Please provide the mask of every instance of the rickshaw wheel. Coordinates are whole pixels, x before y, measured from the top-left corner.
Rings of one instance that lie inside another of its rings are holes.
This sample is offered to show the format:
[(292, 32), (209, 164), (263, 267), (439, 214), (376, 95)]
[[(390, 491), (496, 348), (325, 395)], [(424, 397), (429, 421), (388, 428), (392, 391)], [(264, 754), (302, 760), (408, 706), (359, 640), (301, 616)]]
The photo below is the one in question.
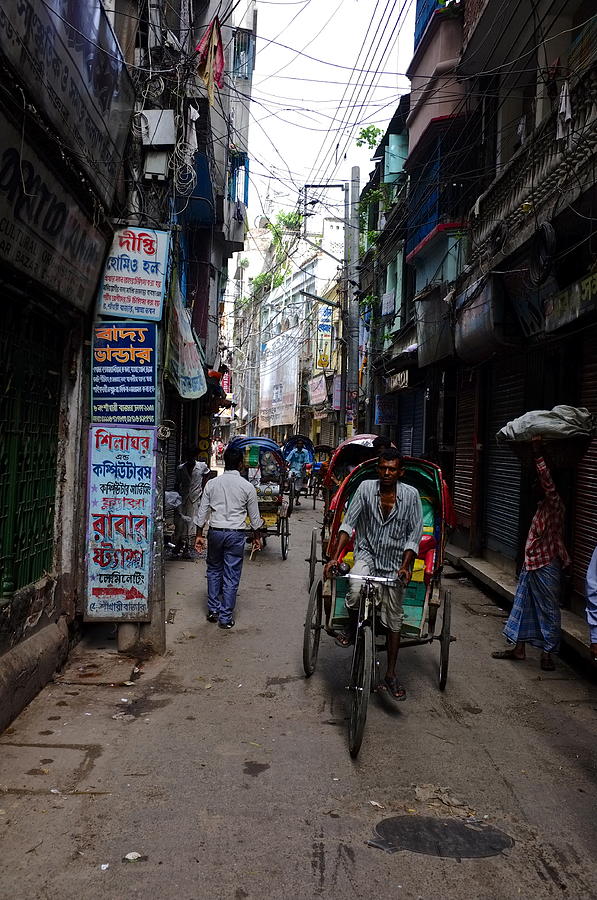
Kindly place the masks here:
[(281, 519), (280, 526), (281, 547), (281, 551), (282, 559), (286, 560), (288, 555), (289, 535), (289, 521), (287, 515)]
[(447, 680), (451, 637), (450, 633), (451, 627), (451, 591), (445, 591), (443, 602), (443, 614), (442, 627), (439, 639), (440, 643), (439, 685), (439, 688), (442, 692), (446, 686)]
[(318, 531), (317, 527), (312, 529), (309, 562), (309, 573), (308, 588), (311, 589), (315, 576), (315, 572), (317, 564), (317, 549)]
[(313, 505), (313, 509), (317, 508), (316, 507), (316, 502), (318, 490), (318, 486), (316, 481), (314, 479), (313, 484), (312, 495)]
[(315, 670), (318, 654), (321, 633), (323, 612), (322, 581), (312, 583), (304, 627), (303, 652), (303, 665), (306, 677), (310, 677)]
[(356, 641), (349, 689), (351, 693), (348, 733), (350, 754), (353, 759), (358, 755), (362, 743), (367, 715), (367, 711), (371, 687), (372, 665), (372, 637), (370, 625), (358, 629)]

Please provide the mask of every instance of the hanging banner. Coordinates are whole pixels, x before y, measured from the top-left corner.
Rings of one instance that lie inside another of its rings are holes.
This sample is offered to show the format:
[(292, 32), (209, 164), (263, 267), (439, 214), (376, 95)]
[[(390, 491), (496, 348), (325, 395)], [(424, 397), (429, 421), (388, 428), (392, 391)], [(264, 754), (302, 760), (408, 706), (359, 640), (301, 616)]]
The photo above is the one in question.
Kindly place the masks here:
[(396, 423), (396, 417), (397, 407), (396, 396), (392, 394), (375, 395), (375, 425), (390, 425)]
[(146, 621), (150, 619), (149, 599), (153, 553), (153, 534), (156, 464), (156, 427), (91, 425), (90, 430), (87, 518), (85, 619), (111, 621)]
[(98, 303), (98, 314), (108, 316), (119, 316), (136, 319), (161, 320), (166, 281), (169, 249), (169, 233), (153, 229), (129, 227), (116, 232), (101, 281)]
[(207, 392), (207, 387), (201, 351), (192, 329), (191, 318), (191, 311), (184, 306), (179, 284), (175, 278), (172, 292), (167, 335), (166, 363), (165, 367), (168, 377), (175, 386), (182, 399), (198, 399)]
[(122, 321), (94, 323), (93, 330), (92, 371), (92, 422), (131, 424), (156, 425), (157, 384), (157, 325), (153, 323), (126, 322)]
[(299, 357), (301, 351), (300, 326), (296, 326), (262, 344), (260, 364), (259, 399), (259, 429), (282, 425), (294, 425), (296, 416), (297, 392)]
[(314, 377), (309, 380), (308, 384), (309, 400), (312, 405), (318, 405), (326, 402), (328, 398), (326, 376), (322, 374)]

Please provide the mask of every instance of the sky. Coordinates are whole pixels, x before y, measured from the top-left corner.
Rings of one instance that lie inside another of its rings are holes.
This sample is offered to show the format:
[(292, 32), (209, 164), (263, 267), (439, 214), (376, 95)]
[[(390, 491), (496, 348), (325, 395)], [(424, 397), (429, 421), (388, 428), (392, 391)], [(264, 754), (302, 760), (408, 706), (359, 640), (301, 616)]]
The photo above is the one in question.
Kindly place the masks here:
[[(356, 137), (363, 126), (378, 125), (384, 132), (402, 94), (409, 90), (409, 81), (404, 75), (412, 56), (415, 0), (257, 0), (258, 18), (256, 63), (253, 80), (249, 142), (251, 173), (249, 221), (252, 227), (264, 213), (272, 217), (279, 210), (295, 210), (304, 183), (350, 180), (351, 166), (360, 165), (362, 188), (374, 166), (371, 150), (356, 147)], [(312, 190), (310, 198), (322, 198), (316, 209), (322, 214), (343, 215), (342, 190)]]

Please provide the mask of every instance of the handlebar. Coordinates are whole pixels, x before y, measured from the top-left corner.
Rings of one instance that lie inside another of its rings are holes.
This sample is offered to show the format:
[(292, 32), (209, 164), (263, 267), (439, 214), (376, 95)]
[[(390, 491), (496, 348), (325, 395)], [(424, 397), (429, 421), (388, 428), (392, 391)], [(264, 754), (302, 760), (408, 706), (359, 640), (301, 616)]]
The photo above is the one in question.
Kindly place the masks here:
[(341, 577), (345, 577), (355, 581), (374, 583), (389, 587), (405, 587), (405, 583), (402, 578), (391, 578), (384, 576), (358, 575), (349, 573)]

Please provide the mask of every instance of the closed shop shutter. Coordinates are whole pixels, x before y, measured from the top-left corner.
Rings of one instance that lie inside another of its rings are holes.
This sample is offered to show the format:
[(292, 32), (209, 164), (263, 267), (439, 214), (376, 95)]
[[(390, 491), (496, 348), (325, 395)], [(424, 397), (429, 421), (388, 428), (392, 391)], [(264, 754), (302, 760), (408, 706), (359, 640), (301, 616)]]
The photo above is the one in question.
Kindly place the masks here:
[(176, 478), (176, 469), (178, 465), (182, 460), (183, 447), (182, 446), (183, 424), (183, 413), (184, 405), (181, 401), (171, 395), (167, 401), (167, 413), (165, 418), (176, 423), (166, 444), (165, 463), (166, 470), (165, 475), (165, 490), (174, 490)]
[[(587, 568), (594, 548), (597, 542), (597, 440), (593, 440), (586, 455), (578, 465), (575, 510), (572, 575), (574, 592), (583, 598), (585, 591), (584, 582)], [(583, 364), (580, 406), (588, 408), (593, 414), (597, 415), (597, 331), (585, 338), (583, 349)]]
[(425, 408), (424, 389), (403, 390), (399, 393), (397, 438), (398, 448), (403, 455), (410, 456), (419, 456), (423, 453), (424, 443), (424, 414)]
[(485, 463), (485, 544), (487, 548), (513, 560), (517, 558), (520, 540), (519, 529), (521, 490), (521, 465), (510, 449), (497, 443), (495, 435), (502, 426), (525, 411), (524, 382), (524, 357), (517, 357), (509, 360), (501, 360), (492, 365), (488, 394), (488, 408)]
[(334, 433), (334, 423), (328, 418), (321, 420), (320, 435), (320, 443), (329, 445), (330, 446), (335, 446)]
[(453, 500), (458, 525), (467, 528), (471, 528), (475, 478), (477, 461), (477, 441), (476, 430), (477, 406), (476, 401), (477, 387), (476, 376), (463, 371), (458, 385), (456, 422)]

